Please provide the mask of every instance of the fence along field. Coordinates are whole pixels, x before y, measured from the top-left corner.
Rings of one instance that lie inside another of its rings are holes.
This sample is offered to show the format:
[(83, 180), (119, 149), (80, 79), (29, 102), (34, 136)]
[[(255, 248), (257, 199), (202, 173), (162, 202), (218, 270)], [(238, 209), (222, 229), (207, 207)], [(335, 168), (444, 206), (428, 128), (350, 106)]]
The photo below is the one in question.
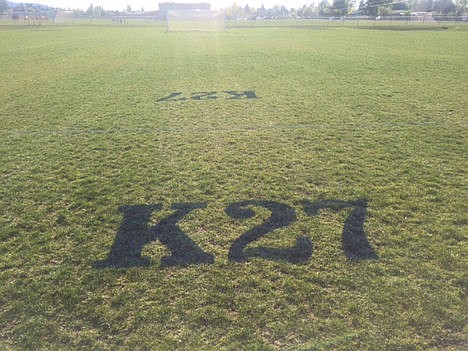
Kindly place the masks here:
[(238, 349), (402, 349), (462, 350), (466, 348), (466, 187), (466, 117), (468, 34), (464, 25), (430, 30), (366, 30), (358, 28), (293, 27), (230, 28), (227, 33), (164, 33), (164, 27), (104, 24), (97, 26), (0, 26), (2, 81), (0, 88), (0, 250), (0, 344), (2, 349)]

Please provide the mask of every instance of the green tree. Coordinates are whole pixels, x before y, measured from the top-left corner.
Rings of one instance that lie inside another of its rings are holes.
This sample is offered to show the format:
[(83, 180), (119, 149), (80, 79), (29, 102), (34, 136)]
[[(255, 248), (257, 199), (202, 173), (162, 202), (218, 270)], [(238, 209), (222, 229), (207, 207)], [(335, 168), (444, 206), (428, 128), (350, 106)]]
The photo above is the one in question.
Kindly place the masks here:
[(321, 0), (319, 4), (318, 5), (318, 14), (321, 16), (328, 16), (330, 13), (329, 4), (327, 0)]
[(252, 15), (252, 9), (248, 6), (250, 5), (246, 4), (243, 9), (243, 14), (245, 17), (250, 19)]
[(262, 4), (260, 8), (258, 9), (257, 14), (258, 17), (265, 17), (266, 15), (266, 10), (263, 4)]
[(230, 7), (226, 9), (226, 17), (229, 19), (237, 20), (241, 11), (242, 11), (242, 8), (238, 6), (236, 2), (234, 2)]
[(366, 15), (367, 10), (366, 5), (367, 7), (367, 1), (365, 0), (361, 0), (359, 3), (358, 9), (358, 13), (361, 14)]
[(0, 0), (0, 12), (1, 12), (5, 11), (9, 9), (9, 6), (6, 0)]
[(404, 2), (400, 2), (398, 3), (392, 4), (392, 9), (398, 11), (407, 12), (409, 9), (408, 3)]
[(289, 16), (289, 11), (285, 6), (281, 6), (280, 11), (280, 16), (285, 17)]
[(386, 7), (379, 7), (378, 10), (378, 15), (381, 16), (388, 16), (392, 14), (392, 12), (390, 8)]
[(457, 15), (461, 15), (468, 11), (468, 0), (456, 0), (455, 6), (456, 4), (456, 9)]
[(102, 6), (95, 6), (93, 10), (93, 16), (98, 17), (105, 15), (105, 11)]
[(349, 4), (350, 6), (349, 0), (333, 0), (333, 3), (330, 9), (330, 13), (334, 16), (345, 16), (349, 11)]
[(432, 11), (433, 7), (433, 0), (419, 0), (415, 2), (412, 7), (412, 10), (416, 12), (421, 12)]
[(93, 4), (90, 4), (90, 5), (87, 10), (86, 13), (89, 16), (93, 16), (94, 7)]
[(456, 11), (456, 7), (452, 0), (436, 0), (434, 3), (433, 10), (439, 13), (444, 14), (455, 13)]
[(360, 2), (359, 8), (360, 12), (365, 15), (372, 16), (377, 16), (378, 14), (378, 8), (381, 7), (386, 7), (390, 5), (394, 1), (390, 0), (364, 0)]

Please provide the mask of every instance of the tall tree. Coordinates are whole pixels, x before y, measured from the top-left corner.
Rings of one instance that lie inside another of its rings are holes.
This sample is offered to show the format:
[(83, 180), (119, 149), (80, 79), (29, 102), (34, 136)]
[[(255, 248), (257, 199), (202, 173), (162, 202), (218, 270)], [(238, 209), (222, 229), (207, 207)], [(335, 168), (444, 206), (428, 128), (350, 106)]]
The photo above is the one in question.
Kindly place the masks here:
[(328, 16), (330, 11), (329, 8), (329, 4), (327, 0), (321, 0), (319, 4), (318, 5), (318, 12), (320, 16)]
[(257, 14), (260, 17), (265, 17), (266, 15), (266, 10), (263, 4), (262, 4), (260, 8), (258, 9)]
[(88, 16), (92, 16), (93, 14), (94, 8), (93, 4), (90, 4), (90, 5), (86, 12)]
[(455, 2), (457, 14), (460, 15), (465, 14), (463, 13), (468, 12), (468, 0), (456, 0), (456, 4)]
[(343, 16), (347, 14), (349, 10), (349, 0), (333, 0), (333, 3), (330, 10), (331, 10), (331, 14), (335, 16)]
[(370, 16), (377, 16), (379, 7), (385, 7), (390, 6), (391, 3), (393, 3), (393, 0), (365, 0), (360, 3), (359, 9), (362, 13), (362, 14)]
[(236, 2), (234, 2), (230, 7), (226, 9), (226, 16), (230, 19), (232, 19), (237, 20), (239, 17), (240, 12), (241, 14), (242, 8), (243, 7), (238, 6)]
[(252, 11), (248, 4), (246, 4), (243, 9), (243, 14), (248, 18), (250, 18), (252, 14)]
[(0, 0), (0, 12), (2, 12), (8, 10), (9, 6), (6, 0)]
[(392, 4), (392, 9), (398, 11), (408, 11), (409, 9), (408, 3), (406, 2), (397, 2), (399, 3)]
[(433, 10), (439, 13), (444, 14), (455, 13), (456, 11), (456, 7), (452, 0), (435, 0)]
[(419, 0), (415, 2), (412, 7), (412, 10), (418, 12), (423, 12), (432, 11), (433, 7), (433, 0)]

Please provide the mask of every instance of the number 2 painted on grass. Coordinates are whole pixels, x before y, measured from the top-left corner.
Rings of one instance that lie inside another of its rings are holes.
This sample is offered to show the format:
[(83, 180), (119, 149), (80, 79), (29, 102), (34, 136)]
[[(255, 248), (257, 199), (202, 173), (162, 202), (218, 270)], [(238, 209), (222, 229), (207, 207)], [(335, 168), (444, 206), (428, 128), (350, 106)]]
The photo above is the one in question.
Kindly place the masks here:
[(256, 226), (243, 234), (233, 242), (229, 250), (228, 259), (233, 262), (241, 262), (245, 261), (250, 257), (261, 257), (267, 259), (280, 259), (294, 263), (307, 261), (312, 256), (312, 242), (305, 236), (297, 238), (295, 247), (282, 249), (264, 247), (260, 247), (244, 250), (248, 244), (257, 240), (276, 229), (289, 226), (296, 220), (296, 215), (294, 209), (287, 205), (275, 202), (267, 201), (257, 201), (242, 201), (229, 206), (224, 210), (230, 217), (240, 219), (255, 217), (255, 212), (246, 206), (260, 206), (266, 208), (271, 211), (271, 216), (261, 224)]
[[(209, 264), (214, 263), (214, 256), (205, 252), (176, 224), (189, 213), (196, 210), (206, 208), (206, 203), (177, 203), (170, 206), (175, 212), (163, 219), (153, 226), (149, 225), (153, 213), (162, 209), (162, 204), (124, 206), (120, 209), (123, 214), (123, 219), (107, 259), (94, 263), (96, 268), (114, 267), (119, 268), (145, 266), (150, 265), (150, 260), (140, 254), (145, 244), (158, 240), (171, 251), (171, 255), (162, 257), (160, 261), (160, 267), (164, 268), (172, 266), (186, 266), (196, 264)], [(226, 207), (225, 212), (229, 217), (237, 219), (245, 219), (254, 217), (256, 212), (250, 207), (262, 207), (268, 209), (271, 213), (269, 218), (239, 236), (232, 244), (228, 253), (229, 262), (245, 262), (251, 257), (258, 257), (271, 260), (278, 260), (294, 263), (299, 263), (308, 261), (312, 255), (313, 247), (311, 240), (305, 236), (299, 236), (294, 246), (287, 248), (256, 247), (247, 249), (248, 244), (258, 240), (272, 231), (289, 226), (296, 221), (295, 210), (289, 206), (281, 203), (270, 201), (248, 200), (234, 203)], [(311, 202), (305, 199), (302, 203), (305, 212), (310, 216), (317, 216), (322, 209), (331, 209), (337, 211), (348, 208), (353, 208), (350, 214), (345, 221), (342, 234), (343, 253), (350, 259), (365, 260), (378, 258), (368, 241), (364, 229), (364, 223), (367, 207), (367, 201), (363, 200), (352, 201), (330, 200)]]

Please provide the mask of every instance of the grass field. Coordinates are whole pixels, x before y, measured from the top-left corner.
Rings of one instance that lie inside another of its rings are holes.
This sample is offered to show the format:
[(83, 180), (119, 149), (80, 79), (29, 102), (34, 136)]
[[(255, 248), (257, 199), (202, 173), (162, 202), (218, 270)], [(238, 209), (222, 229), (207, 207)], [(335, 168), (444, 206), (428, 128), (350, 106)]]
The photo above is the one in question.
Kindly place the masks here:
[(468, 26), (365, 28), (270, 25), (266, 27), (233, 27), (226, 33), (165, 33), (162, 26), (83, 25), (79, 26), (0, 26), (0, 349), (5, 350), (121, 350), (467, 350), (467, 209)]

